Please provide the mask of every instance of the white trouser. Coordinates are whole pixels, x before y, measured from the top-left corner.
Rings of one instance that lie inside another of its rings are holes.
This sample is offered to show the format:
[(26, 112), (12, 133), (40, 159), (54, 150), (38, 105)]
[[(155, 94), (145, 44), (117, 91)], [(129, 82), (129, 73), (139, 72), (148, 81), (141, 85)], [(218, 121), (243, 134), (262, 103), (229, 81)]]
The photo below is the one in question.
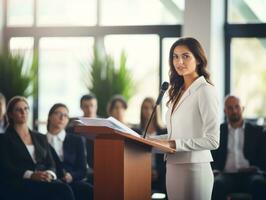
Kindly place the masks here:
[(168, 198), (170, 200), (210, 200), (214, 181), (214, 179), (210, 163), (180, 163), (176, 164), (167, 164), (166, 175), (166, 183)]

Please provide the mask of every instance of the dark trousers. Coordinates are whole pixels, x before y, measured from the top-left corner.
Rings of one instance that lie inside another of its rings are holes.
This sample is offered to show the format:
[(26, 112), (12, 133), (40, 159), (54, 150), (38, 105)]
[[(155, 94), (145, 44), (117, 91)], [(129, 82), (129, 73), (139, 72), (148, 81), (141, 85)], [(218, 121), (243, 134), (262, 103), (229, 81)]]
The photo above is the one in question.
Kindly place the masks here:
[(253, 173), (224, 173), (217, 175), (214, 180), (214, 184), (212, 196), (212, 200), (225, 200), (227, 195), (231, 193), (250, 193), (252, 196), (253, 200), (261, 200), (266, 199), (266, 183), (264, 178), (261, 174)]
[(23, 181), (13, 184), (15, 183), (8, 183), (3, 186), (5, 190), (4, 193), (4, 198), (2, 199), (9, 200), (16, 200), (20, 199), (21, 200), (53, 200), (75, 200), (74, 194), (70, 186), (66, 184), (59, 181), (45, 182), (36, 181), (28, 180), (23, 180)]
[(86, 182), (82, 181), (76, 181), (70, 184), (70, 185), (74, 193), (76, 200), (93, 200), (93, 189), (92, 185)]

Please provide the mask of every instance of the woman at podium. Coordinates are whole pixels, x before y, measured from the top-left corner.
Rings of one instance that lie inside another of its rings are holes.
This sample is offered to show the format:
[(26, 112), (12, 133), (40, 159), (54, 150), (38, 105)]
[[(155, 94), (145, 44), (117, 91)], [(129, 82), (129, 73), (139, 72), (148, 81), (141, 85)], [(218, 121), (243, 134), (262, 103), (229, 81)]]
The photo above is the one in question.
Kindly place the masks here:
[(166, 138), (159, 141), (159, 142), (175, 149), (176, 153), (166, 155), (167, 164), (166, 167), (166, 184), (168, 196), (170, 200), (210, 200), (211, 196), (214, 178), (210, 164), (212, 158), (210, 150), (218, 148), (219, 142), (218, 99), (216, 95), (214, 87), (210, 80), (210, 75), (207, 69), (207, 59), (204, 51), (200, 43), (195, 38), (181, 38), (174, 43), (171, 48), (169, 53), (170, 77), (170, 86), (169, 93), (168, 110), (166, 114), (167, 129), (168, 133)]

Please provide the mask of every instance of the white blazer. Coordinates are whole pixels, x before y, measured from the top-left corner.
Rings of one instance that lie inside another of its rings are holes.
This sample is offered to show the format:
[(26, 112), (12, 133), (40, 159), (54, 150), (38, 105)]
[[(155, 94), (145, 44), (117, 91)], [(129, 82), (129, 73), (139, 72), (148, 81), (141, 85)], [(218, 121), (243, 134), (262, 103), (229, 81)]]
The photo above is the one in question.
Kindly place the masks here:
[(166, 155), (167, 163), (200, 163), (213, 161), (210, 150), (217, 149), (219, 145), (219, 128), (218, 105), (218, 100), (217, 95), (213, 86), (207, 82), (203, 76), (201, 76), (194, 81), (182, 96), (172, 114), (172, 104), (170, 105), (166, 114), (166, 118), (168, 134), (168, 139), (175, 140), (176, 146), (176, 153)]

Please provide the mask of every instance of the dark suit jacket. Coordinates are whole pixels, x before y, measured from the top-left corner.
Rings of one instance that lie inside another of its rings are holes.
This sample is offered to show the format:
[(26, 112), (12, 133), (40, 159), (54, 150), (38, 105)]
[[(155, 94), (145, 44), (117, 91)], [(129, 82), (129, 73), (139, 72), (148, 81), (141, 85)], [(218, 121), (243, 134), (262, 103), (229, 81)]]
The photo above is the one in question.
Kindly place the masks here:
[[(261, 148), (262, 146), (261, 141), (262, 131), (262, 127), (250, 124), (251, 123), (245, 123), (244, 138), (244, 142), (243, 149), (244, 157), (249, 161), (250, 165), (251, 165), (259, 167), (261, 166)], [(217, 169), (218, 170), (223, 171), (225, 167), (227, 156), (228, 133), (228, 125), (227, 123), (223, 123), (220, 127), (220, 145), (218, 149), (213, 151), (212, 152), (214, 162), (212, 164), (213, 169)]]
[(10, 182), (14, 181), (18, 181), (22, 180), (24, 175), (25, 171), (29, 170), (33, 171), (38, 170), (42, 171), (46, 170), (50, 170), (55, 172), (55, 164), (50, 151), (48, 142), (47, 141), (46, 136), (34, 131), (30, 130), (30, 134), (32, 139), (33, 144), (35, 148), (36, 163), (34, 163), (25, 145), (18, 135), (13, 127), (8, 127), (6, 131), (2, 136), (1, 148), (0, 152), (2, 164), (1, 162), (1, 168), (4, 172), (2, 178)]
[(60, 161), (60, 160), (54, 149), (52, 149), (52, 153), (54, 158), (56, 162), (57, 170), (57, 174), (59, 178), (63, 177), (65, 172), (69, 172), (72, 176), (74, 181), (76, 181), (81, 180), (85, 178), (87, 173), (87, 165), (85, 153), (85, 147), (81, 137), (71, 134), (67, 133), (65, 139), (63, 143), (63, 152), (64, 158), (63, 156), (63, 161)]

